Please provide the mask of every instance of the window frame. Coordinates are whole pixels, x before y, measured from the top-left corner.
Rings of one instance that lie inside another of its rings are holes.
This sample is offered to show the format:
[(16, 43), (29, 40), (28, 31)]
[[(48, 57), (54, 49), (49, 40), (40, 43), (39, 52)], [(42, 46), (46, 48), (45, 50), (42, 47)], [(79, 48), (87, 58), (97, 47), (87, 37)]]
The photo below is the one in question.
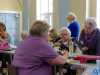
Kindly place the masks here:
[[(0, 10), (0, 13), (3, 14), (7, 13), (8, 15), (10, 13), (19, 14), (20, 19), (18, 20), (20, 21), (19, 24), (19, 36), (20, 36), (21, 31), (22, 32), (23, 25), (22, 27), (22, 12), (21, 11), (17, 11), (7, 10)], [(21, 38), (21, 37), (19, 37), (19, 40), (20, 42)]]
[[(50, 0), (48, 0), (48, 7), (47, 5), (48, 10), (47, 8), (48, 12), (41, 13), (43, 12), (41, 12), (42, 8), (41, 10), (42, 5), (41, 7), (41, 2), (42, 1), (44, 0), (37, 0), (36, 1), (36, 19), (39, 20), (43, 20), (47, 21), (50, 25), (52, 28), (53, 22), (53, 0), (51, 2), (52, 2), (52, 7), (49, 2), (51, 1)], [(51, 12), (50, 9), (50, 5), (51, 7)], [(39, 1), (40, 1), (38, 4), (37, 2)], [(44, 20), (43, 18), (44, 15)]]

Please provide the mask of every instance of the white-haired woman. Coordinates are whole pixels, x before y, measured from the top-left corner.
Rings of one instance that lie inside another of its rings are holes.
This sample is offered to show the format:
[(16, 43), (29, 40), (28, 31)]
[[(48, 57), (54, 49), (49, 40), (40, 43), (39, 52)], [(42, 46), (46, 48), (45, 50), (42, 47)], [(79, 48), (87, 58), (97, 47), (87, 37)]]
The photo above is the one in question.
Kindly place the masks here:
[(59, 33), (61, 34), (59, 34), (60, 38), (59, 42), (60, 44), (60, 49), (61, 51), (64, 50), (71, 52), (73, 51), (73, 44), (71, 36), (71, 33), (69, 29), (65, 27), (61, 28), (61, 29)]
[[(71, 33), (69, 29), (65, 27), (61, 28), (61, 29), (59, 33), (61, 34), (59, 34), (60, 36), (60, 41), (59, 39), (60, 45), (61, 52), (62, 51), (68, 51), (68, 53), (72, 53), (74, 49), (74, 46), (72, 40)], [(68, 63), (66, 68), (66, 63), (63, 68), (67, 69), (67, 72), (63, 75), (76, 75), (76, 69), (72, 69), (71, 66), (73, 66), (69, 64), (68, 66)]]
[(77, 22), (77, 18), (75, 14), (73, 13), (69, 13), (67, 17), (66, 17), (68, 24), (69, 22), (68, 28), (71, 32), (71, 37), (72, 37), (74, 41), (78, 40), (80, 32), (80, 25), (78, 21)]
[(81, 33), (80, 37), (80, 41), (82, 45), (81, 47), (81, 51), (82, 50), (84, 54), (91, 55), (100, 55), (100, 31), (97, 27), (97, 25), (95, 19), (93, 17), (89, 17), (91, 18), (86, 19), (85, 23), (84, 28)]

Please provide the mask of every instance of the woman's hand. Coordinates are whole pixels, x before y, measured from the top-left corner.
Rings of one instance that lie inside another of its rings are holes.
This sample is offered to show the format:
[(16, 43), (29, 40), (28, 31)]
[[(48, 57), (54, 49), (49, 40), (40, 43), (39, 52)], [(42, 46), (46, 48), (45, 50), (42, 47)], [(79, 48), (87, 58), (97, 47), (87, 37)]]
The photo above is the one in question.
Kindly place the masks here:
[(50, 62), (52, 64), (65, 64), (68, 57), (68, 51), (63, 51), (63, 55), (58, 55), (58, 57), (57, 57)]
[(88, 50), (88, 47), (82, 47), (81, 50), (86, 51)]
[(63, 56), (66, 60), (68, 57), (68, 51), (63, 51)]

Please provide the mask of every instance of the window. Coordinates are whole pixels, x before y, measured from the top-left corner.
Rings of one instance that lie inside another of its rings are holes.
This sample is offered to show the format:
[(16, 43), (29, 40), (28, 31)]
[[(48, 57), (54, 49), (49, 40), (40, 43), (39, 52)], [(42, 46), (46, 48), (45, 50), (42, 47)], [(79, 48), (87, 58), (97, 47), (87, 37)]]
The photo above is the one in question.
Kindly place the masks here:
[(97, 25), (99, 29), (100, 27), (100, 0), (97, 0)]
[(10, 42), (11, 40), (11, 44), (15, 45), (19, 42), (20, 38), (20, 13), (12, 11), (0, 11), (0, 21), (4, 23), (6, 25), (7, 31), (9, 34), (11, 38)]
[(37, 20), (44, 20), (50, 24), (51, 25), (52, 25), (52, 21), (53, 13), (53, 0), (36, 0), (36, 7), (37, 11), (36, 12), (37, 16)]

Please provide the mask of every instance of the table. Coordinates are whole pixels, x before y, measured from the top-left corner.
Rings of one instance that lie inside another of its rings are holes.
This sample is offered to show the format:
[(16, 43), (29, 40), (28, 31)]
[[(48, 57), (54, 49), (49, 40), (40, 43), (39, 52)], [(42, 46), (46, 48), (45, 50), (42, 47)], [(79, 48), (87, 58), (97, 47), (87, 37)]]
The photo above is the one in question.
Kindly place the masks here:
[[(63, 75), (63, 66), (67, 66), (68, 63), (69, 64), (72, 65), (73, 68), (73, 65), (75, 69), (77, 69), (77, 75), (81, 75), (82, 73), (82, 71), (83, 73), (85, 69), (89, 68), (93, 68), (97, 65), (95, 64), (84, 63), (80, 63), (80, 61), (72, 59), (67, 59), (66, 62), (67, 64), (65, 65), (58, 65), (59, 67), (58, 71), (59, 69), (59, 73), (60, 74), (56, 73), (56, 65), (54, 68), (54, 72), (55, 70), (54, 75)], [(67, 69), (67, 68), (66, 67), (66, 69)]]
[[(10, 69), (9, 68), (10, 66), (11, 68), (11, 63), (13, 59), (13, 55), (15, 54), (15, 49), (10, 49), (12, 50), (0, 50), (1, 62), (2, 62), (0, 70), (3, 75), (5, 72), (4, 71), (6, 68), (6, 74), (7, 72), (8, 74), (9, 75), (10, 75), (9, 72)], [(8, 66), (9, 66), (9, 67), (8, 67)]]
[[(0, 53), (2, 57), (7, 57), (4, 55), (8, 55), (10, 58), (9, 57), (10, 61), (10, 65), (12, 60), (12, 59), (15, 52), (15, 49), (11, 50), (13, 49), (9, 50), (0, 50)], [(5, 60), (4, 59), (4, 61), (5, 61)], [(2, 62), (3, 62), (3, 61), (2, 60)]]
[(11, 49), (4, 50), (0, 50), (0, 53), (5, 53), (14, 54), (16, 49), (15, 48), (11, 48)]
[(75, 60), (79, 60), (81, 64), (82, 63), (90, 62), (92, 62), (90, 61), (95, 62), (95, 60), (100, 60), (100, 56), (92, 55), (77, 55), (79, 56), (74, 56), (73, 59)]

